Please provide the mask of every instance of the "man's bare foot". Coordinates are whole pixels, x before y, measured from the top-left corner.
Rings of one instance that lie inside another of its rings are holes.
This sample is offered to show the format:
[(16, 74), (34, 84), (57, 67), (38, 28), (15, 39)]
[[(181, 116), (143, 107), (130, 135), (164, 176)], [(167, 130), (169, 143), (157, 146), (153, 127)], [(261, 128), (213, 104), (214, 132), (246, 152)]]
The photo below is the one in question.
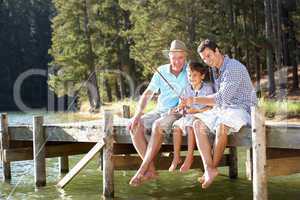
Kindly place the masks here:
[(190, 168), (193, 162), (193, 157), (191, 158), (186, 157), (186, 158), (184, 162), (180, 168), (180, 172), (187, 172)]
[(212, 183), (214, 179), (218, 174), (218, 172), (216, 168), (208, 168), (205, 170), (204, 177), (204, 182), (202, 184), (202, 188), (205, 189), (209, 187)]
[(144, 180), (147, 181), (153, 180), (158, 178), (159, 176), (157, 172), (155, 171), (147, 171), (144, 175)]
[(130, 186), (137, 187), (141, 185), (145, 179), (144, 175), (138, 172), (131, 178), (131, 179), (129, 183)]
[(178, 163), (179, 165), (182, 161), (180, 159), (176, 159), (174, 158), (172, 162), (170, 168), (169, 166), (169, 171), (172, 172), (176, 170)]

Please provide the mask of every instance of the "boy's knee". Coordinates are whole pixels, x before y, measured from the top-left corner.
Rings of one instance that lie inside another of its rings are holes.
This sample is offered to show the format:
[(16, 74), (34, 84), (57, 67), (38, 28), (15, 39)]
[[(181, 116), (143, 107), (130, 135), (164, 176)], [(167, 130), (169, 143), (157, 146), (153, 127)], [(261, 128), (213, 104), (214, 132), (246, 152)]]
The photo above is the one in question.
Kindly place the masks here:
[(193, 126), (194, 130), (206, 130), (206, 125), (200, 120), (196, 120), (193, 122)]
[(182, 132), (181, 128), (177, 127), (174, 127), (173, 130), (173, 134), (176, 135), (183, 133)]

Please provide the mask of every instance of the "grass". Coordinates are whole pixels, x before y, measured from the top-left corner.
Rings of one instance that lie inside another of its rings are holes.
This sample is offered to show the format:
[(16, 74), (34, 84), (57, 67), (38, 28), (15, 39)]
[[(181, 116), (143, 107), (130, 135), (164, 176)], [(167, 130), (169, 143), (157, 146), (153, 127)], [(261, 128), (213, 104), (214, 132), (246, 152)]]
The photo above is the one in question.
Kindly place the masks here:
[[(281, 118), (285, 119), (292, 118), (300, 118), (300, 102), (284, 100), (285, 101), (272, 100), (261, 98), (259, 101), (259, 106), (263, 108), (268, 119)], [(138, 101), (129, 99), (123, 99), (125, 100), (106, 103), (104, 103), (101, 108), (101, 112), (105, 109), (109, 109), (113, 110), (115, 114), (121, 117), (122, 115), (122, 105), (129, 105), (130, 107), (131, 117), (134, 114), (137, 107)], [(72, 119), (77, 120), (93, 120), (101, 118), (101, 113), (88, 113), (89, 105), (88, 101), (83, 102), (79, 113), (71, 113), (63, 114), (65, 118), (71, 121)], [(150, 101), (145, 109), (145, 113), (150, 111), (154, 109), (156, 105), (155, 101)]]
[(300, 118), (300, 102), (284, 100), (285, 101), (279, 101), (263, 99), (260, 99), (259, 102), (259, 106), (262, 107), (265, 111), (265, 113), (266, 117), (271, 119), (277, 116), (288, 118)]

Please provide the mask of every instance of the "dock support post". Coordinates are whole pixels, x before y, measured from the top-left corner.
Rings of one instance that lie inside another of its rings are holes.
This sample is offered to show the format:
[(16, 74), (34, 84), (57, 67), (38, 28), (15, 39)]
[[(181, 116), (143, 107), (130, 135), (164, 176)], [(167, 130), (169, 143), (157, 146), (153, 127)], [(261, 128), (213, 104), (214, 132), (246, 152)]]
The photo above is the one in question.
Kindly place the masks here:
[(59, 157), (60, 172), (61, 174), (65, 174), (69, 172), (69, 165), (68, 156), (63, 156)]
[(229, 177), (232, 179), (236, 179), (238, 176), (238, 169), (237, 152), (237, 147), (230, 147), (229, 150)]
[(252, 129), (252, 138), (253, 160), (253, 199), (256, 200), (267, 200), (268, 198), (267, 189), (267, 185), (266, 162), (266, 135), (265, 122), (264, 113), (260, 113), (257, 107), (251, 107)]
[(2, 168), (2, 173), (3, 181), (9, 181), (11, 178), (11, 171), (10, 162), (8, 161), (4, 161), (4, 150), (9, 148), (10, 146), (10, 140), (8, 128), (8, 120), (6, 112), (5, 114), (1, 114), (1, 136), (0, 140), (2, 159), (1, 158)]
[(103, 196), (106, 198), (113, 198), (114, 196), (114, 164), (112, 159), (113, 153), (113, 145), (114, 141), (113, 136), (113, 115), (112, 111), (106, 110), (105, 109), (104, 116), (105, 123), (104, 126), (105, 136), (104, 141), (105, 139), (105, 145), (103, 149)]
[(246, 170), (246, 176), (249, 181), (252, 181), (253, 177), (253, 155), (252, 157), (253, 153), (252, 148), (248, 148), (246, 151), (246, 160), (245, 164)]
[(126, 105), (123, 105), (123, 118), (130, 118), (130, 106)]
[(34, 116), (33, 119), (33, 144), (34, 172), (35, 183), (36, 187), (46, 186), (46, 166), (45, 151), (46, 139), (44, 130), (43, 125), (43, 117), (41, 116)]

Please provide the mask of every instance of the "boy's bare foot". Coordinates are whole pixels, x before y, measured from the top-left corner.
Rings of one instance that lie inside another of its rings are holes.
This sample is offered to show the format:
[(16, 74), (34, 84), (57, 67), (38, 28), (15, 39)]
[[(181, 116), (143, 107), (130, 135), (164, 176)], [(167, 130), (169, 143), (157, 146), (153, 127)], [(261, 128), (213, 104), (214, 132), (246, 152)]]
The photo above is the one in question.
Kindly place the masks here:
[(218, 172), (216, 168), (207, 168), (204, 174), (204, 182), (202, 184), (202, 188), (205, 189), (209, 187), (212, 183), (215, 178), (218, 174)]
[(169, 171), (172, 172), (176, 170), (177, 166), (177, 165), (181, 163), (181, 160), (179, 159), (173, 159), (173, 160), (170, 167), (169, 166)]
[(180, 168), (180, 172), (187, 172), (190, 168), (193, 162), (193, 158), (189, 158), (187, 156), (184, 162)]
[(204, 173), (202, 176), (197, 179), (200, 183), (201, 184), (203, 184), (205, 180)]

